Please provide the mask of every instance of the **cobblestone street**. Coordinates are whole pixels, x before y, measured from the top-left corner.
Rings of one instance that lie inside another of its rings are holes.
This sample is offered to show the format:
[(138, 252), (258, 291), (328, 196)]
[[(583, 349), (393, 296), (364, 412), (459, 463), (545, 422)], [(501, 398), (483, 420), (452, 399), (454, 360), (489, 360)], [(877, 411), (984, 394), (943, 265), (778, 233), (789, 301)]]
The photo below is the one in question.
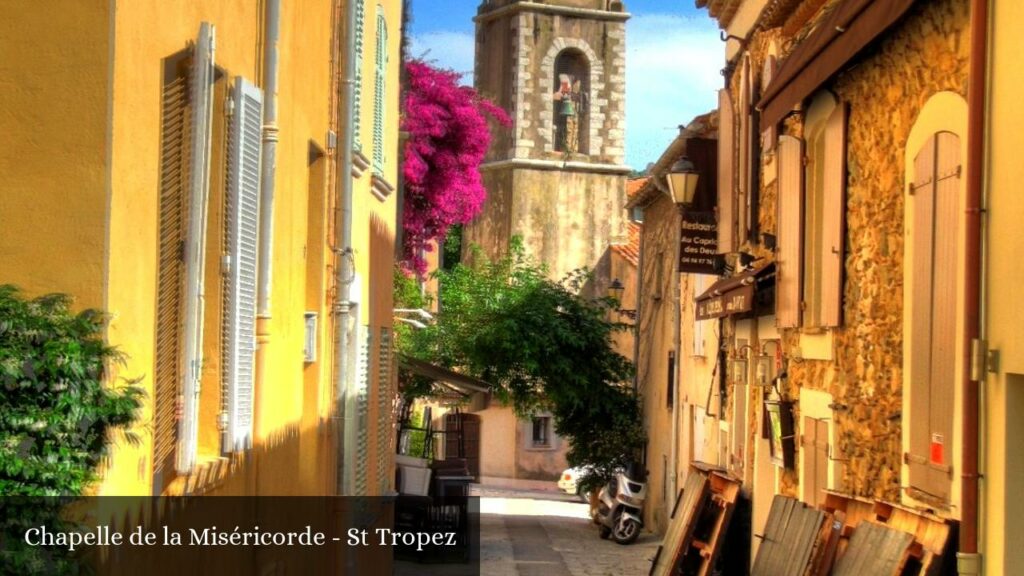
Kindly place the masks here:
[[(618, 576), (646, 575), (660, 540), (655, 536), (646, 532), (632, 545), (624, 546), (600, 538), (588, 515), (588, 506), (574, 497), (555, 492), (502, 490), (477, 487), (473, 494), (481, 496), (480, 575), (491, 576)], [(422, 573), (423, 566), (399, 561), (394, 574), (403, 576)], [(452, 566), (452, 575), (457, 574), (460, 567)]]

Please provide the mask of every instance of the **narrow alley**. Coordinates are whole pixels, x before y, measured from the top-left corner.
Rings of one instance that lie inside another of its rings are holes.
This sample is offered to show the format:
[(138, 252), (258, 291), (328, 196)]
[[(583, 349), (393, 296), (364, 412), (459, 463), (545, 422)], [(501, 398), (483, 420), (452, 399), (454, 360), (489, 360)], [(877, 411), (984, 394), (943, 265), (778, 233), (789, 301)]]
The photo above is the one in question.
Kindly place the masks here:
[[(601, 540), (588, 515), (588, 506), (575, 497), (548, 491), (509, 490), (475, 487), (474, 495), (480, 495), (480, 574), (490, 576), (614, 576), (647, 574), (660, 541), (660, 537), (648, 532), (643, 533), (635, 544), (623, 546), (608, 540)], [(395, 576), (410, 576), (423, 573), (424, 565), (408, 562), (396, 562)], [(469, 569), (466, 565), (452, 565), (429, 573), (455, 576)]]

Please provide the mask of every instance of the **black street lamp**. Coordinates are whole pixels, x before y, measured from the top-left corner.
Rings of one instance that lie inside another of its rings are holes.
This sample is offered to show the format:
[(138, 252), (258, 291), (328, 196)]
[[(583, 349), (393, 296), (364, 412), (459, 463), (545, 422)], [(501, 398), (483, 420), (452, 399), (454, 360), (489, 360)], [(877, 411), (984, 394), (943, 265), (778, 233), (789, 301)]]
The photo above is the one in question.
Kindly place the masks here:
[[(615, 277), (608, 288), (608, 296), (621, 305), (622, 297), (624, 293), (625, 287), (619, 279)], [(627, 309), (617, 308), (617, 313), (633, 320), (635, 320), (637, 316), (636, 309)]]

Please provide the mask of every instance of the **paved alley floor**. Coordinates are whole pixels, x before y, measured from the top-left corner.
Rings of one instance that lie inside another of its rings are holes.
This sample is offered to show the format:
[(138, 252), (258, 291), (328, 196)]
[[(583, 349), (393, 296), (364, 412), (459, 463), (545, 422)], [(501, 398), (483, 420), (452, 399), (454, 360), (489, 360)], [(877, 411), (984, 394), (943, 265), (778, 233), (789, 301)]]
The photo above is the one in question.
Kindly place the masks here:
[[(589, 521), (588, 506), (576, 498), (554, 492), (497, 490), (484, 488), (474, 492), (481, 494), (480, 575), (493, 576), (646, 576), (660, 540), (652, 534), (643, 533), (636, 543), (625, 546), (598, 537), (597, 528)], [(415, 564), (397, 563), (395, 575), (424, 573), (417, 570)]]

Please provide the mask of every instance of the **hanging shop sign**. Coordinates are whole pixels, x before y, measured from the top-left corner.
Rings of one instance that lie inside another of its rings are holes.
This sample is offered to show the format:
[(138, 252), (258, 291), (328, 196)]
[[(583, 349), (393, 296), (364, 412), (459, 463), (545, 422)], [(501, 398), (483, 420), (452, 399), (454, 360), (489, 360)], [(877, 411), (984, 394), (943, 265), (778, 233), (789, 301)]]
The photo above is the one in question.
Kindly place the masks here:
[(683, 211), (681, 225), (679, 271), (683, 273), (715, 274), (715, 257), (717, 253), (717, 224), (714, 212), (703, 212)]
[(719, 295), (711, 296), (698, 300), (696, 304), (696, 317), (697, 321), (723, 317), (738, 313), (750, 311), (753, 305), (754, 287), (751, 283), (736, 287)]

